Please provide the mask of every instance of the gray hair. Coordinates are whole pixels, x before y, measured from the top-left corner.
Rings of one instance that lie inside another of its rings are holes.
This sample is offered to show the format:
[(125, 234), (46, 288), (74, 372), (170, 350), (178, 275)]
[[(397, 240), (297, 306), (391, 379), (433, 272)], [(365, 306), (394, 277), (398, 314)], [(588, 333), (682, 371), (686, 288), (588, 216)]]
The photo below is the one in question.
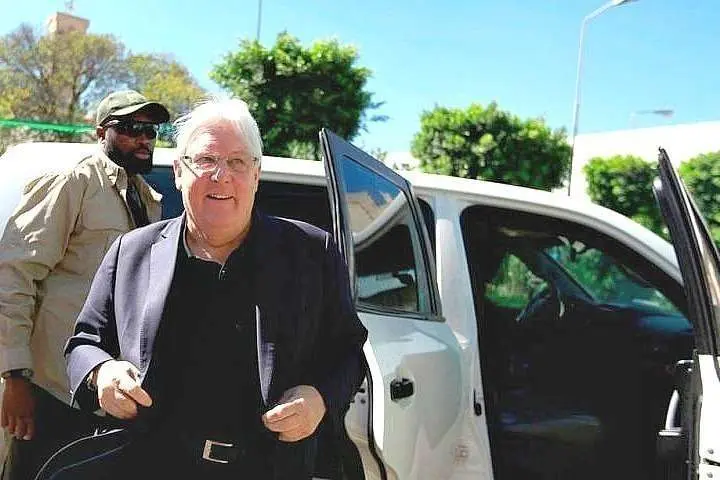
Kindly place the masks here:
[(230, 123), (244, 141), (252, 157), (259, 162), (262, 157), (262, 141), (257, 124), (244, 101), (239, 99), (226, 99), (212, 98), (198, 104), (188, 113), (177, 119), (174, 124), (176, 130), (175, 135), (177, 150), (181, 155), (185, 153), (190, 142), (197, 131), (202, 128), (219, 123)]

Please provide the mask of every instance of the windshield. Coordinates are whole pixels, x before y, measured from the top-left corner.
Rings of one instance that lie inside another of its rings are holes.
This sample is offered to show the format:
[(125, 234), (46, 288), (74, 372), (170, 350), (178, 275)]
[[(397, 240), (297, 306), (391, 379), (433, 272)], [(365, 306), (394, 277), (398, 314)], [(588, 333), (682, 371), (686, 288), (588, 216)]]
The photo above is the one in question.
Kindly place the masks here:
[(542, 252), (556, 262), (598, 303), (645, 308), (665, 314), (677, 315), (681, 314), (671, 301), (656, 288), (624, 263), (618, 261), (606, 253), (594, 247), (590, 247), (579, 241), (546, 247)]

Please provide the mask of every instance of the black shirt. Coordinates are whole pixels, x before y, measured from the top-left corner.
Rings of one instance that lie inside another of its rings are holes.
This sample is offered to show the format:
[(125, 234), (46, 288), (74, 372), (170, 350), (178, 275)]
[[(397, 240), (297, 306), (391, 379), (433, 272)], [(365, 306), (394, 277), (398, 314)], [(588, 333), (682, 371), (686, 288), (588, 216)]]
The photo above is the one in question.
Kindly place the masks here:
[(190, 439), (205, 439), (242, 445), (257, 456), (268, 449), (268, 433), (260, 420), (264, 409), (260, 393), (257, 359), (256, 327), (253, 274), (254, 243), (251, 229), (243, 244), (231, 254), (224, 265), (190, 256), (181, 237), (178, 247), (175, 273), (156, 340), (147, 383), (154, 401), (152, 418), (155, 429), (173, 431)]

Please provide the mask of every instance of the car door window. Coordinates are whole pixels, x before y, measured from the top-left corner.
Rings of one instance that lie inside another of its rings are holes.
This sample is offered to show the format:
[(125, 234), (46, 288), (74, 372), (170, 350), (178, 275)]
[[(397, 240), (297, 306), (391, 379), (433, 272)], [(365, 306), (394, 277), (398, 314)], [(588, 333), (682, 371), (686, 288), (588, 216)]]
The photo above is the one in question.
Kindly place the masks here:
[(180, 193), (175, 186), (173, 168), (168, 166), (154, 166), (151, 171), (143, 175), (144, 178), (153, 189), (162, 195), (161, 206), (162, 204), (162, 219), (174, 218), (182, 213), (184, 209)]
[(378, 176), (360, 164), (348, 162), (345, 172), (350, 190), (347, 195), (349, 210), (349, 222), (355, 247), (355, 271), (357, 279), (357, 297), (359, 304), (409, 312), (429, 311), (430, 306), (422, 299), (428, 297), (420, 295), (418, 260), (422, 254), (419, 237), (409, 202), (400, 188), (384, 178)]
[(673, 303), (654, 286), (629, 266), (599, 248), (588, 246), (577, 240), (571, 242), (562, 237), (563, 243), (548, 247), (543, 250), (546, 254), (561, 265), (597, 302), (622, 306), (638, 306), (654, 309), (661, 313), (676, 315), (680, 313)]

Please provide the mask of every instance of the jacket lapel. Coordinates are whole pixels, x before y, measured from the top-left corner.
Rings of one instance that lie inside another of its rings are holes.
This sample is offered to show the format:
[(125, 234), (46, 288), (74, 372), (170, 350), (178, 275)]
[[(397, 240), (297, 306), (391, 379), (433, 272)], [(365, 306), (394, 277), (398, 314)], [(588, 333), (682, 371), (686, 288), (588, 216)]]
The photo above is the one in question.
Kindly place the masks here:
[(182, 232), (184, 215), (169, 222), (165, 228), (161, 231), (157, 241), (151, 245), (149, 282), (145, 305), (142, 313), (141, 350), (141, 372), (146, 372), (150, 362), (154, 341), (162, 316), (165, 303), (171, 284), (174, 273), (179, 237)]

